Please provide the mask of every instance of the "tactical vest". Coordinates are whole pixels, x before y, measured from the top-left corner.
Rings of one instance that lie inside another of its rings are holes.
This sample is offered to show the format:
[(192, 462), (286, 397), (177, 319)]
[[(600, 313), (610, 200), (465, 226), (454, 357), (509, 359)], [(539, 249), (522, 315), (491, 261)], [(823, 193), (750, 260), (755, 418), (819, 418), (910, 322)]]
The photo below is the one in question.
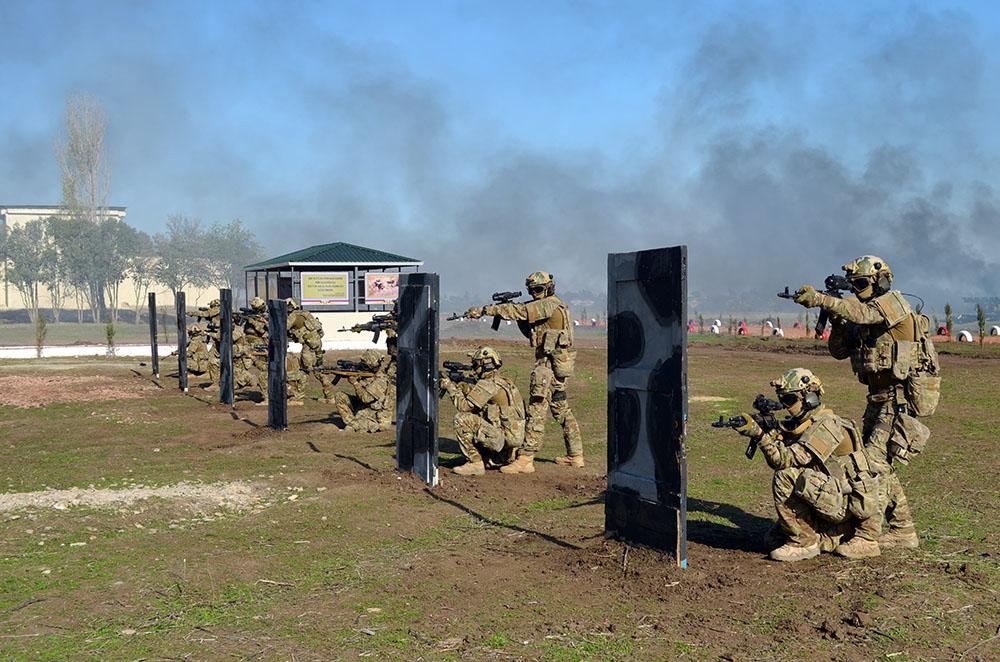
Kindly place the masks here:
[(914, 312), (900, 292), (893, 290), (874, 299), (869, 303), (881, 313), (884, 323), (875, 325), (850, 325), (850, 355), (852, 367), (860, 382), (866, 384), (872, 392), (884, 392), (897, 386), (910, 409), (916, 416), (931, 416), (936, 409), (940, 396), (939, 362), (933, 342), (929, 336), (930, 324), (926, 316)]
[(834, 522), (844, 521), (849, 514), (861, 520), (874, 516), (879, 508), (877, 479), (871, 469), (868, 457), (863, 445), (862, 435), (853, 421), (838, 416), (826, 408), (816, 412), (811, 420), (811, 424), (796, 441), (807, 448), (816, 460), (814, 467), (804, 469), (796, 482), (796, 492), (822, 516)]
[(468, 393), (467, 399), (488, 422), (503, 429), (505, 440), (520, 443), (524, 437), (526, 413), (523, 400), (515, 384), (508, 378), (495, 372), (478, 381)]

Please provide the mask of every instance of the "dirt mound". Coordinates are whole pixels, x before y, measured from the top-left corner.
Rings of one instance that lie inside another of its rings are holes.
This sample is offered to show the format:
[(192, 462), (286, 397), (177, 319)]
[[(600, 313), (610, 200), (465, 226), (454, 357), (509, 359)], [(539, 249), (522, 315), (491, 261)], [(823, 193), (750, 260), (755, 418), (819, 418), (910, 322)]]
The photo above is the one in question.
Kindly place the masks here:
[(35, 375), (0, 375), (0, 404), (20, 408), (42, 407), (55, 403), (132, 399), (142, 398), (145, 391), (154, 389), (149, 385), (132, 381), (127, 382), (106, 376), (88, 376), (82, 377)]
[(33, 508), (64, 510), (78, 506), (95, 508), (125, 506), (130, 506), (138, 501), (156, 498), (178, 501), (196, 510), (222, 508), (232, 510), (244, 510), (259, 503), (265, 490), (250, 483), (237, 481), (228, 483), (200, 484), (182, 482), (174, 485), (154, 488), (141, 486), (119, 489), (86, 489), (74, 488), (63, 490), (50, 490), (22, 493), (0, 494), (0, 513)]

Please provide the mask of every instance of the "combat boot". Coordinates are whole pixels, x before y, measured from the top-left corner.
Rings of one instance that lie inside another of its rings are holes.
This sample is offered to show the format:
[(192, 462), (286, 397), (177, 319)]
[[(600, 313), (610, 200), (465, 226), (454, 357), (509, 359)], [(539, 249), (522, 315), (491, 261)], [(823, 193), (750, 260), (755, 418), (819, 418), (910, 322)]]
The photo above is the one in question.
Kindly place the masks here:
[(534, 454), (521, 453), (514, 461), (500, 468), (500, 472), (505, 474), (534, 473), (535, 470), (533, 462)]
[(486, 471), (484, 461), (480, 460), (478, 461), (470, 461), (458, 466), (452, 468), (453, 473), (464, 476), (478, 476), (485, 475)]
[(880, 556), (881, 552), (879, 543), (856, 536), (849, 541), (838, 545), (834, 551), (837, 555), (852, 559), (857, 559), (870, 558)]
[(770, 552), (770, 558), (777, 561), (788, 562), (794, 562), (809, 559), (818, 556), (821, 552), (820, 542), (818, 541), (810, 545), (804, 546), (791, 542), (787, 543), (776, 549)]
[(556, 457), (554, 461), (557, 465), (578, 468), (583, 468), (585, 465), (583, 455), (571, 455), (567, 456)]
[(879, 544), (885, 548), (897, 548), (914, 549), (919, 547), (919, 539), (917, 534), (915, 528), (909, 527), (910, 528), (892, 529), (887, 533), (883, 534), (879, 539)]

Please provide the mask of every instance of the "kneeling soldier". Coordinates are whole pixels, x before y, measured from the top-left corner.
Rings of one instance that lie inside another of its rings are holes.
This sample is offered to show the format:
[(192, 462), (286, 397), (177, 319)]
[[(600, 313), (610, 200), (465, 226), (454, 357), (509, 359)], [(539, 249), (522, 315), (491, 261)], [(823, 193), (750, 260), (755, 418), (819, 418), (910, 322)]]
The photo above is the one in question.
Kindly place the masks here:
[(797, 561), (815, 557), (821, 550), (821, 536), (828, 536), (836, 543), (842, 535), (854, 534), (850, 540), (836, 546), (835, 553), (850, 558), (865, 558), (879, 555), (880, 518), (877, 480), (863, 446), (861, 433), (854, 422), (836, 415), (819, 401), (823, 391), (820, 379), (807, 369), (795, 367), (771, 383), (790, 416), (778, 422), (778, 429), (765, 431), (748, 413), (742, 416), (745, 425), (735, 428), (740, 434), (758, 440), (758, 446), (773, 471), (773, 497), (780, 524), (789, 541), (771, 552), (770, 557), (779, 561)]
[(361, 432), (377, 432), (391, 428), (395, 407), (394, 396), (395, 392), (386, 373), (382, 355), (374, 349), (364, 350), (361, 356), (361, 364), (371, 372), (348, 376), (347, 379), (354, 391), (353, 395), (340, 391), (333, 393), (333, 401), (347, 430)]
[(462, 382), (457, 384), (446, 375), (441, 376), (441, 387), (451, 398), (458, 412), (454, 420), (456, 436), (466, 463), (452, 469), (458, 475), (484, 475), (487, 467), (499, 467), (509, 464), (514, 458), (516, 452), (524, 443), (526, 414), (523, 400), (514, 382), (499, 372), (503, 361), (494, 349), (484, 346), (472, 353), (472, 365), (475, 376), (475, 383)]

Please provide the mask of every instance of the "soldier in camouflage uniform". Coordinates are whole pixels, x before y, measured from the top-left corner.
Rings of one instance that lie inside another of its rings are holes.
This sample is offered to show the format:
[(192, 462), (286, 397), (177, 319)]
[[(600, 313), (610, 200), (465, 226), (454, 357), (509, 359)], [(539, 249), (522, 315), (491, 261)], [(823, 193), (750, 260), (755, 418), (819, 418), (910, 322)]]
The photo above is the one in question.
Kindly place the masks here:
[(353, 395), (340, 391), (334, 393), (333, 400), (346, 430), (358, 432), (377, 432), (391, 428), (395, 408), (394, 389), (390, 389), (390, 381), (385, 370), (386, 366), (383, 355), (374, 349), (364, 350), (361, 356), (361, 363), (371, 371), (372, 375), (348, 376), (347, 380), (353, 389)]
[[(880, 511), (878, 480), (873, 471), (863, 445), (862, 434), (853, 421), (838, 416), (821, 403), (823, 388), (820, 379), (807, 369), (795, 367), (771, 383), (790, 416), (780, 421), (780, 429), (766, 432), (747, 414), (741, 415), (746, 424), (735, 429), (740, 434), (758, 440), (758, 446), (774, 473), (772, 491), (780, 525), (789, 541), (771, 552), (770, 557), (779, 561), (798, 561), (814, 557), (822, 551), (832, 551), (849, 558), (865, 558), (879, 555)], [(853, 536), (848, 542), (839, 543), (843, 535)]]
[(476, 384), (452, 382), (446, 374), (441, 375), (440, 382), (443, 392), (450, 396), (458, 412), (454, 420), (456, 436), (466, 463), (452, 469), (458, 475), (484, 475), (487, 467), (500, 467), (510, 464), (524, 441), (526, 413), (523, 400), (514, 382), (499, 372), (503, 360), (493, 348), (484, 346), (471, 354)]
[(913, 311), (900, 291), (891, 289), (892, 273), (885, 261), (876, 256), (864, 256), (842, 266), (857, 299), (831, 297), (805, 285), (796, 294), (795, 301), (806, 307), (822, 307), (829, 312), (833, 325), (828, 344), (831, 355), (837, 359), (851, 358), (852, 368), (859, 380), (868, 387), (868, 403), (864, 416), (865, 445), (879, 478), (885, 519), (891, 529), (879, 539), (883, 547), (917, 548), (919, 540), (908, 504), (893, 463), (897, 461), (904, 464), (924, 447), (929, 437), (929, 429), (916, 418), (932, 414), (937, 405), (940, 385), (939, 366), (935, 349), (928, 335), (929, 319)]
[(527, 303), (505, 303), (470, 309), (465, 316), (474, 319), (487, 315), (517, 321), (519, 328), (535, 349), (535, 366), (530, 376), (525, 442), (514, 462), (501, 468), (503, 473), (530, 473), (534, 471), (533, 458), (542, 445), (545, 426), (549, 413), (561, 424), (567, 455), (556, 458), (556, 463), (565, 466), (584, 467), (583, 448), (579, 426), (567, 400), (567, 380), (573, 374), (576, 352), (573, 348), (573, 324), (568, 307), (556, 296), (553, 276), (545, 272), (534, 272), (524, 281), (533, 300)]
[(197, 376), (207, 376), (213, 383), (218, 381), (219, 375), (220, 363), (217, 359), (213, 362), (207, 336), (204, 327), (198, 324), (194, 324), (187, 329), (188, 339), (186, 348), (188, 372)]
[[(322, 365), (324, 353), (322, 346), (323, 330), (322, 325), (310, 312), (305, 310), (293, 299), (289, 297), (286, 301), (289, 311), (287, 322), (287, 332), (290, 340), (300, 343), (302, 347), (299, 357), (297, 369), (288, 374), (288, 388), (291, 404), (301, 404), (309, 374)], [(323, 392), (323, 402), (334, 403), (334, 387), (331, 379), (322, 373), (316, 372), (317, 377), (321, 383)]]
[(210, 364), (214, 366), (214, 377), (212, 377), (212, 385), (203, 388), (207, 390), (212, 390), (217, 386), (219, 379), (219, 374), (221, 363), (221, 357), (219, 352), (220, 334), (219, 328), (221, 320), (221, 300), (213, 299), (206, 307), (200, 308), (190, 316), (203, 320), (206, 324), (206, 336), (211, 341), (207, 348)]

